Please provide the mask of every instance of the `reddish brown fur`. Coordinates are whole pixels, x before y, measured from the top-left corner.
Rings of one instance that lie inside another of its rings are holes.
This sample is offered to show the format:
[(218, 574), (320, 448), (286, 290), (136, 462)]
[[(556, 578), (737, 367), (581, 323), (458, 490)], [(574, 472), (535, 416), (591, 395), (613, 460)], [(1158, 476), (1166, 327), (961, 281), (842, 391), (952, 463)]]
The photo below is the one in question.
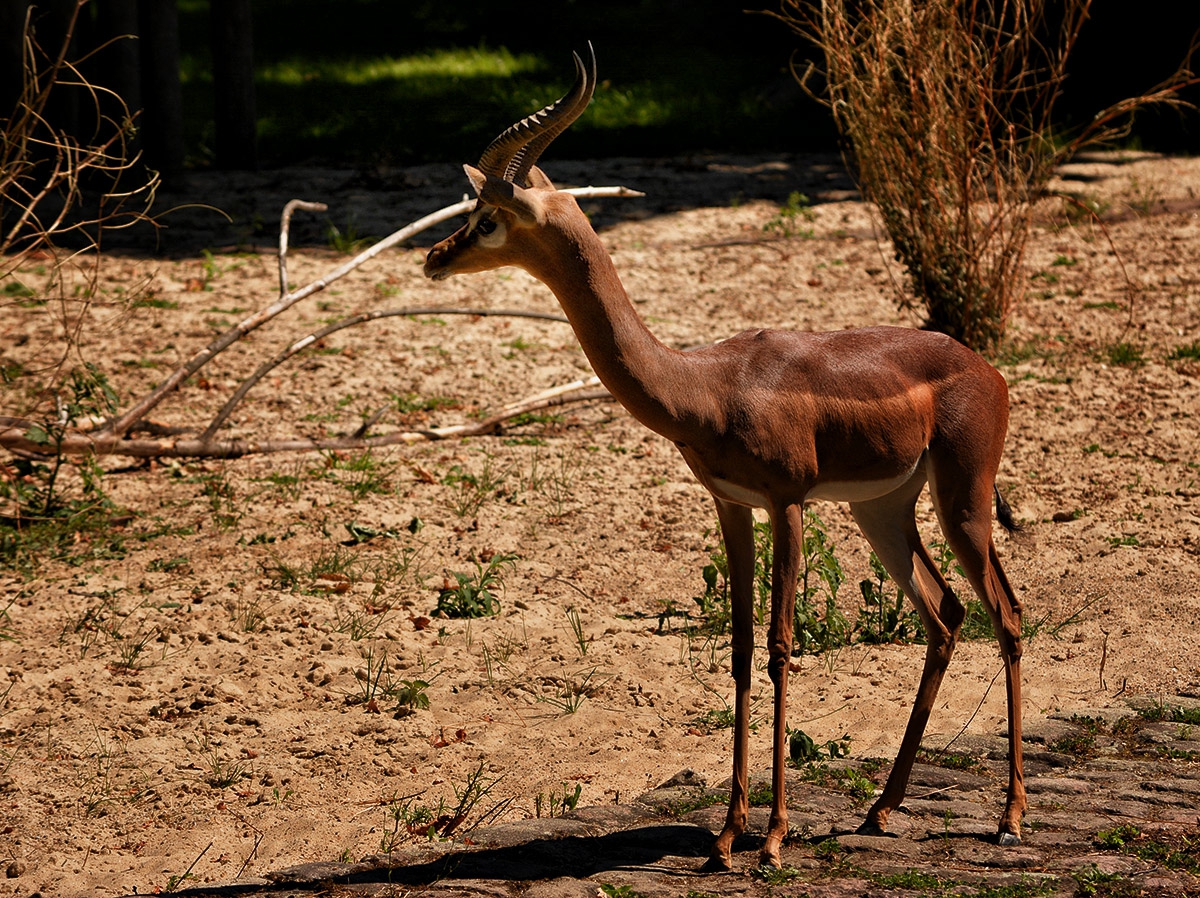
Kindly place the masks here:
[[(674, 442), (697, 477), (713, 493), (728, 555), (733, 607), (733, 673), (736, 685), (733, 789), (726, 824), (715, 843), (710, 864), (729, 868), (733, 841), (746, 827), (754, 550), (751, 505), (764, 506), (773, 523), (774, 553), (768, 671), (775, 687), (773, 806), (761, 860), (777, 866), (787, 829), (784, 714), (795, 590), (800, 559), (804, 500), (816, 496), (846, 499), (866, 538), (919, 612), (929, 634), (924, 670), (906, 733), (885, 787), (859, 832), (878, 833), (901, 802), (924, 729), (957, 638), (964, 612), (915, 530), (914, 505), (927, 480), (946, 540), (993, 618), (1006, 664), (1011, 768), (1007, 802), (999, 827), (1002, 844), (1016, 843), (1025, 806), (1021, 757), (1020, 606), (1004, 574), (991, 538), (992, 494), (1008, 421), (1005, 379), (980, 357), (944, 335), (900, 328), (873, 328), (821, 334), (756, 330), (690, 353), (667, 348), (651, 334), (633, 308), (605, 249), (571, 196), (557, 192), (536, 169), (528, 189), (468, 169), (481, 200), (471, 222), (430, 250), (424, 271), (436, 277), (515, 264), (544, 282), (558, 298), (600, 380), (639, 421)], [(478, 231), (482, 217), (498, 224), (491, 238)]]

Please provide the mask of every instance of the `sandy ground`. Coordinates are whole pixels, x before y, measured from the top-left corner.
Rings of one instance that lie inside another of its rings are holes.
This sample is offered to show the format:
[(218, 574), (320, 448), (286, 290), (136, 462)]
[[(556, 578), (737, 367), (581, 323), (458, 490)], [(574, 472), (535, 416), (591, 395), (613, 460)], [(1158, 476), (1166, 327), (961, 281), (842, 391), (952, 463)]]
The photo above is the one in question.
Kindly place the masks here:
[[(579, 806), (621, 803), (689, 767), (715, 786), (729, 775), (732, 731), (711, 725), (732, 699), (727, 641), (685, 628), (716, 540), (711, 502), (673, 449), (610, 402), (587, 403), (483, 437), (359, 453), (276, 455), (131, 467), (107, 458), (104, 490), (130, 513), (110, 535), (84, 541), (74, 562), (43, 560), (24, 572), (0, 571), (6, 641), (0, 642), (0, 862), (0, 895), (106, 895), (230, 881), (299, 863), (357, 858), (425, 836), (395, 830), (395, 808), (445, 810), (474, 782), (483, 793), (462, 826), (541, 815), (579, 789)], [(1200, 161), (1126, 154), (1070, 165), (1061, 185), (1105, 209), (1105, 227), (1067, 222), (1059, 205), (1049, 206), (1029, 249), (1030, 293), (1010, 323), (1011, 350), (996, 361), (1010, 384), (1012, 416), (999, 482), (1026, 531), (996, 539), (1007, 570), (1037, 630), (1027, 645), (1024, 681), (1028, 719), (1145, 696), (1200, 695), (1198, 552), (1200, 548), (1200, 362), (1171, 354), (1199, 339)], [(893, 302), (899, 276), (864, 207), (829, 160), (780, 159), (548, 164), (562, 183), (624, 183), (652, 194), (646, 201), (588, 201), (638, 310), (667, 344), (706, 343), (751, 326), (815, 329), (920, 322)], [(393, 403), (376, 430), (450, 424), (589, 372), (567, 326), (512, 318), (388, 318), (331, 336), (266, 379), (234, 413), (227, 435), (263, 439), (348, 433), (377, 408)], [(352, 208), (358, 232), (379, 234), (458, 197), (465, 186), (452, 167), (361, 178), (302, 172), (226, 181), (235, 223), (179, 219), (163, 240), (172, 256), (114, 253), (100, 275), (107, 296), (139, 285), (151, 302), (119, 316), (98, 305), (83, 348), (129, 402), (220, 331), (276, 295), (275, 258), (253, 247), (254, 216), (272, 220), (287, 192)], [(389, 251), (220, 356), (152, 415), (161, 422), (202, 427), (257, 363), (336, 316), (426, 304), (557, 311), (551, 294), (514, 269), (432, 283), (420, 276), (420, 246)], [(922, 664), (920, 645), (850, 646), (795, 661), (788, 720), (820, 741), (849, 735), (854, 757), (890, 756), (898, 742)], [(1004, 730), (1004, 697), (995, 642), (961, 644), (926, 736), (929, 744)], [(441, 588), (507, 554), (497, 616), (467, 621), (432, 617)], [(6, 306), (0, 325), (0, 354), (28, 362), (56, 341), (48, 307)], [(817, 504), (847, 575), (838, 603), (853, 618), (868, 552), (843, 506)], [(792, 189), (813, 197), (811, 235), (764, 231)], [(299, 219), (291, 282), (319, 278), (347, 257), (305, 246)], [(428, 706), (398, 708), (394, 697), (364, 703), (373, 680), (416, 683)], [(771, 701), (760, 650), (755, 678), (756, 718), (766, 724)], [(752, 766), (769, 765), (768, 726), (752, 736)], [(1140, 351), (1140, 364), (1114, 364), (1111, 348), (1125, 342)], [(932, 512), (921, 505), (922, 529), (936, 540)]]

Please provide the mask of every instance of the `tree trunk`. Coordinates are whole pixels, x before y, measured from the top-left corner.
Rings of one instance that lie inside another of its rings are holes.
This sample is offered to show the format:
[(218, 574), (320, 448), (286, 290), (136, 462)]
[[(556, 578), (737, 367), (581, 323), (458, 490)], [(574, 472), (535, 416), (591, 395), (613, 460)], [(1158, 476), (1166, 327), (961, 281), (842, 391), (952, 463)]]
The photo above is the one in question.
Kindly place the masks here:
[(176, 0), (141, 0), (139, 5), (141, 80), (144, 115), (142, 124), (147, 164), (161, 172), (165, 181), (182, 172), (184, 161), (183, 123), (178, 10)]
[(212, 33), (213, 72), (215, 96), (215, 138), (216, 164), (220, 169), (257, 169), (256, 120), (252, 20), (250, 0), (212, 0), (210, 9)]

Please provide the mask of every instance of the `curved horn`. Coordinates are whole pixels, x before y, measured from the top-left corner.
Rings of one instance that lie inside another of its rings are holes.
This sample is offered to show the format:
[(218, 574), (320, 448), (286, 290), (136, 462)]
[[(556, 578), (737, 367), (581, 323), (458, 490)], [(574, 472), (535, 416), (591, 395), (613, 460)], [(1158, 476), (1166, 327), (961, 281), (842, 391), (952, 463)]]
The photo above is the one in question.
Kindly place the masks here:
[(529, 171), (552, 141), (580, 116), (590, 102), (596, 82), (596, 60), (590, 41), (588, 47), (588, 62), (586, 66), (578, 54), (573, 54), (576, 66), (576, 80), (570, 91), (561, 98), (509, 127), (489, 145), (480, 158), (478, 168), (487, 174), (524, 186)]

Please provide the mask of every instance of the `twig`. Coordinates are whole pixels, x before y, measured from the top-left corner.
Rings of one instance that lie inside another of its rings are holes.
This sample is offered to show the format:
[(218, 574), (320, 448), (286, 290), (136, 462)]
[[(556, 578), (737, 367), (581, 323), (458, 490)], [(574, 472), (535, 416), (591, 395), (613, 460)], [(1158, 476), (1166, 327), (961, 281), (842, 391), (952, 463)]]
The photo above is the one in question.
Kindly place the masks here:
[(251, 861), (255, 858), (258, 849), (265, 835), (263, 832), (256, 830), (255, 840), (250, 853), (246, 857), (235, 878), (240, 880)]
[[(210, 843), (201, 851), (184, 872), (175, 881), (176, 885), (181, 884), (188, 878), (196, 865), (211, 848), (214, 843), (210, 841)], [(167, 889), (172, 892), (175, 889)]]
[(287, 263), (286, 259), (291, 219), (293, 213), (297, 208), (306, 211), (320, 212), (327, 211), (328, 207), (325, 203), (293, 199), (286, 204), (281, 214), (278, 261), (280, 289), (279, 293), (280, 297), (286, 296), (288, 290)]
[[(609, 399), (612, 395), (605, 389), (585, 390), (599, 381), (594, 377), (547, 390), (506, 406), (498, 413), (480, 421), (415, 431), (399, 431), (373, 437), (346, 436), (321, 439), (299, 438), (266, 441), (244, 440), (215, 441), (198, 438), (186, 439), (138, 439), (119, 438), (107, 431), (68, 434), (53, 448), (64, 455), (118, 455), (146, 458), (238, 458), (246, 455), (293, 451), (320, 451), (362, 449), (483, 435), (494, 432), (504, 422), (525, 413), (570, 403)], [(6, 419), (0, 418), (0, 445), (13, 452), (44, 456), (48, 446), (29, 439), (27, 427), (6, 425)]]
[(940, 757), (945, 755), (953, 744), (963, 735), (978, 714), (991, 690), (1000, 674), (1004, 672), (1003, 666), (993, 677), (979, 702), (977, 706), (959, 732), (938, 752), (937, 756)]
[[(272, 370), (306, 348), (327, 336), (340, 330), (379, 319), (391, 317), (406, 317), (418, 315), (462, 315), (519, 317), (566, 322), (566, 317), (559, 315), (540, 312), (455, 308), (420, 307), (363, 313), (331, 323), (325, 327), (294, 342), (261, 366), (244, 381), (216, 415), (200, 437), (202, 442), (212, 439), (216, 432), (251, 388)], [(362, 437), (369, 427), (364, 426), (354, 436)], [(382, 410), (374, 416), (376, 421)]]
[(106, 430), (118, 438), (124, 435), (133, 424), (161, 402), (164, 397), (228, 347), (303, 299), (322, 290), (382, 251), (432, 226), (467, 210), (471, 204), (461, 202), (432, 213), (386, 237), (325, 276), (297, 290), (285, 294), (272, 303), (232, 327), (173, 372), (154, 390), (121, 415), (110, 422)]

